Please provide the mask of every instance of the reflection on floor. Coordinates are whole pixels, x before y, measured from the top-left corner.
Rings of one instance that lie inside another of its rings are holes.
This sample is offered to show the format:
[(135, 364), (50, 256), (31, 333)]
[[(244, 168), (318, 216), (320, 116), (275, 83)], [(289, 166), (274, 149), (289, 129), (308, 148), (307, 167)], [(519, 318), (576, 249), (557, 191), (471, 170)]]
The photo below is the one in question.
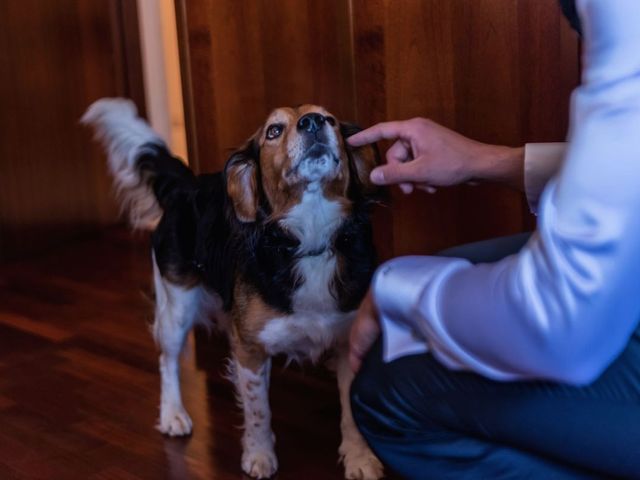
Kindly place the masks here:
[[(133, 237), (127, 232), (116, 229), (95, 238), (78, 242), (42, 257), (0, 267), (0, 479), (43, 479), (244, 479), (240, 472), (240, 417), (230, 384), (222, 377), (226, 346), (217, 339), (198, 349), (197, 361), (192, 340), (183, 360), (183, 387), (185, 403), (195, 423), (194, 435), (187, 439), (168, 439), (153, 429), (158, 411), (159, 380), (156, 351), (147, 328), (151, 319), (149, 246), (146, 236)], [(281, 467), (278, 479), (340, 479), (343, 473), (337, 464), (339, 408), (336, 386), (330, 374), (321, 369), (284, 367), (276, 363), (273, 374), (271, 395), (278, 454)]]

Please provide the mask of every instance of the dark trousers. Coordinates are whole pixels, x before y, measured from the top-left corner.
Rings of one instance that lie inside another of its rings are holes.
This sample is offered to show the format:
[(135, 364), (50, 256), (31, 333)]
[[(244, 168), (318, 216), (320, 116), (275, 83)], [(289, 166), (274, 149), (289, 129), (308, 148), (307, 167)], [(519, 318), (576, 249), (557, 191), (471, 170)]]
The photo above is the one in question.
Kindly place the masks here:
[[(640, 478), (640, 329), (631, 339), (626, 349), (598, 380), (588, 386), (578, 388), (550, 382), (496, 382), (472, 373), (451, 371), (440, 365), (429, 353), (404, 357), (385, 364), (381, 358), (381, 340), (377, 342), (366, 358), (352, 386), (352, 408), (355, 421), (370, 446), (389, 470), (406, 479), (530, 479)], [(518, 250), (527, 238), (519, 237), (490, 243), (486, 242), (445, 252), (451, 256), (466, 257), (473, 261), (492, 261)]]

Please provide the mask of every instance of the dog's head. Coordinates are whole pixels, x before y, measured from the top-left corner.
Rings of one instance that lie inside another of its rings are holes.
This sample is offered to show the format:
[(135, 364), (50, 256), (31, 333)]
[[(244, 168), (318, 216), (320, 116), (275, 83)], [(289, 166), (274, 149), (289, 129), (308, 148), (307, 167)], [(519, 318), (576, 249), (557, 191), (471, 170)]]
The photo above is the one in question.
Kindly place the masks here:
[(353, 125), (341, 122), (322, 107), (311, 105), (303, 105), (295, 108), (279, 108), (270, 113), (265, 122), (243, 147), (232, 154), (225, 167), (227, 191), (238, 219), (243, 222), (255, 222), (261, 203), (266, 202), (272, 216), (278, 216), (299, 200), (304, 192), (322, 190), (325, 196), (338, 199), (359, 196), (366, 197), (375, 193), (376, 188), (369, 180), (370, 171), (379, 163), (379, 154), (375, 145), (353, 148), (346, 143), (346, 138), (360, 130)]

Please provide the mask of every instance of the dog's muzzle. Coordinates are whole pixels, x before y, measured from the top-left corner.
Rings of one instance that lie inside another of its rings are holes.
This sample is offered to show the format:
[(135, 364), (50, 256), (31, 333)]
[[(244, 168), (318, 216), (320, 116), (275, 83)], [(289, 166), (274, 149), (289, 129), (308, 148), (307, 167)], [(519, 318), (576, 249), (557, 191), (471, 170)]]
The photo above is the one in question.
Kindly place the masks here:
[(295, 182), (302, 181), (308, 183), (317, 183), (335, 178), (339, 172), (340, 159), (329, 145), (318, 142), (313, 142), (309, 148), (303, 153), (293, 167), (286, 173), (286, 177), (291, 181)]
[(317, 182), (322, 180), (335, 178), (338, 171), (339, 159), (328, 146), (322, 144), (316, 143), (306, 151), (298, 165), (296, 170), (301, 179), (310, 182)]

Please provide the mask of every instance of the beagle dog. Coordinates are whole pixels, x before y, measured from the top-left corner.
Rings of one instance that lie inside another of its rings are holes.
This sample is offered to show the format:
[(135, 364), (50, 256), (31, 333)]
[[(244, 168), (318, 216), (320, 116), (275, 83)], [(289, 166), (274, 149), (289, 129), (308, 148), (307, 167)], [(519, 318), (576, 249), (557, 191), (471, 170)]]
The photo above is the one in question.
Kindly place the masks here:
[(369, 207), (376, 190), (368, 175), (380, 160), (375, 145), (352, 149), (344, 139), (359, 129), (341, 122), (320, 106), (308, 105), (274, 110), (254, 135), (228, 159), (223, 172), (196, 176), (185, 164), (170, 153), (162, 139), (139, 117), (131, 100), (102, 98), (89, 107), (81, 122), (91, 125), (108, 152), (108, 166), (122, 205), (133, 227), (152, 230), (152, 255), (155, 296), (155, 318), (152, 331), (160, 350), (161, 398), (158, 430), (172, 437), (191, 434), (192, 422), (182, 403), (179, 379), (179, 358), (186, 336), (196, 323), (214, 323), (228, 335), (231, 348), (229, 375), (234, 383), (244, 415), (242, 470), (254, 478), (269, 478), (278, 470), (268, 397), (271, 357), (280, 353), (297, 360), (317, 360), (327, 352), (334, 354), (342, 410), (341, 419), (342, 442), (338, 450), (348, 479), (379, 479), (384, 470), (357, 430), (350, 411), (349, 390), (353, 375), (347, 363), (347, 340), (354, 313), (367, 290), (375, 265)]

